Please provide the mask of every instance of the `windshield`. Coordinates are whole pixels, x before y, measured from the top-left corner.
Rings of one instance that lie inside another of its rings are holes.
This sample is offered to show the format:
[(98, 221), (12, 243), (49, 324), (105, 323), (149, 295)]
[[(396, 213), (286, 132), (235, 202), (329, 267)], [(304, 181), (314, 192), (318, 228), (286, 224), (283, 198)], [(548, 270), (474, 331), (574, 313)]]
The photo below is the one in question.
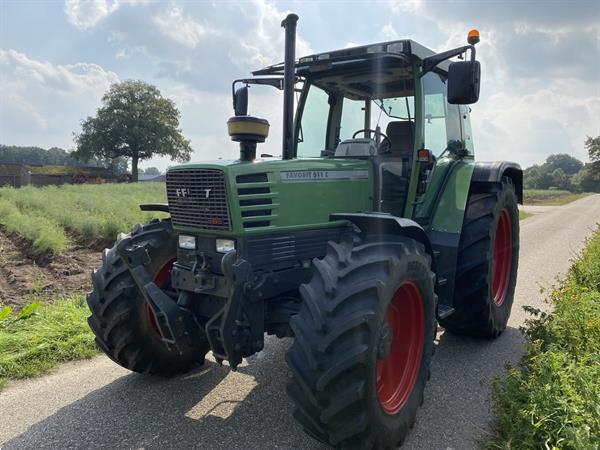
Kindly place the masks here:
[(378, 125), (382, 132), (386, 133), (389, 122), (404, 121), (414, 121), (414, 97), (410, 96), (408, 97), (401, 97), (384, 99), (372, 101), (371, 112), (371, 128), (375, 130)]
[[(390, 122), (409, 121), (414, 121), (414, 97), (412, 96), (367, 100), (348, 98), (339, 93), (335, 94), (330, 94), (317, 86), (311, 85), (305, 99), (297, 137), (297, 157), (320, 157), (323, 150), (334, 150), (339, 143), (348, 139), (365, 137), (365, 133), (360, 131), (366, 128), (373, 130), (380, 126), (381, 132), (385, 134)], [(369, 117), (365, 117), (366, 111), (370, 111)], [(331, 129), (327, 128), (330, 121)], [(372, 132), (369, 137), (374, 138)]]

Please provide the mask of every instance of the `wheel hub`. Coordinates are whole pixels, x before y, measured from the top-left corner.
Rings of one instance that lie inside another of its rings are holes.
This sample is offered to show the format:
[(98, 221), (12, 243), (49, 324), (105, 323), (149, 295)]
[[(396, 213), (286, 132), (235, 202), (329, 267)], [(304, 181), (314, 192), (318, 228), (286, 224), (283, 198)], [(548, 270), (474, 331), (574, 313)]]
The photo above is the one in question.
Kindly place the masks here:
[(383, 360), (388, 357), (391, 350), (392, 338), (392, 328), (388, 323), (384, 322), (382, 328), (378, 347), (378, 351), (377, 358)]
[(497, 226), (493, 249), (492, 266), (492, 295), (494, 303), (499, 307), (504, 303), (508, 289), (512, 266), (512, 227), (510, 214), (505, 207), (501, 211)]
[(404, 282), (396, 291), (387, 309), (382, 328), (378, 348), (378, 360), (376, 365), (377, 393), (380, 404), (386, 413), (392, 415), (397, 413), (405, 404), (408, 400), (416, 382), (420, 369), (424, 345), (425, 317), (421, 292), (414, 282)]

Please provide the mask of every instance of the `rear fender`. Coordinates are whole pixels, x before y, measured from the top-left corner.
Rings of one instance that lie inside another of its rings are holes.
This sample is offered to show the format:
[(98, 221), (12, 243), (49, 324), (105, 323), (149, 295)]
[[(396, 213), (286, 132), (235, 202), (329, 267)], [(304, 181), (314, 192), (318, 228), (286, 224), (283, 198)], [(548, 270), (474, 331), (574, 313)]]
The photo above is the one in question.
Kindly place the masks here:
[(501, 161), (494, 162), (477, 162), (473, 173), (472, 180), (474, 182), (501, 182), (503, 177), (509, 177), (512, 181), (515, 187), (515, 192), (517, 196), (518, 203), (523, 204), (523, 173), (519, 164), (513, 162)]

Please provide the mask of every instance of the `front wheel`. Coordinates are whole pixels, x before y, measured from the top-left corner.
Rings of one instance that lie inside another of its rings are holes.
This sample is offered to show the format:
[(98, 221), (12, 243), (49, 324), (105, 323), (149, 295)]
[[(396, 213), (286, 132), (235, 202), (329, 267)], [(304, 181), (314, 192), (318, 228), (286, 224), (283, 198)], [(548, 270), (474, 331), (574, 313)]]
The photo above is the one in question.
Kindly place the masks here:
[[(95, 335), (97, 344), (109, 358), (118, 364), (132, 371), (169, 376), (188, 371), (195, 365), (203, 363), (205, 355), (210, 350), (207, 342), (201, 342), (193, 349), (180, 354), (170, 351), (162, 341), (156, 317), (139, 290), (127, 266), (117, 253), (116, 246), (103, 252), (102, 267), (94, 272), (92, 277), (93, 289), (87, 296), (87, 302), (91, 312), (88, 322)], [(172, 229), (170, 220), (154, 221), (147, 225), (135, 227), (130, 235), (136, 244), (145, 248), (151, 258), (146, 268), (156, 285), (176, 300), (176, 295), (171, 288), (171, 267), (176, 258), (176, 236)]]
[(315, 438), (338, 447), (365, 448), (390, 448), (401, 444), (415, 420), (417, 410), (423, 400), (423, 390), (428, 377), (436, 324), (434, 315), (436, 299), (433, 288), (434, 276), (431, 270), (431, 259), (421, 244), (406, 237), (372, 240), (361, 240), (350, 234), (340, 243), (330, 243), (327, 254), (322, 260), (315, 260), (313, 278), (308, 284), (301, 286), (302, 304), (299, 314), (293, 317), (291, 323), (296, 338), (286, 357), (292, 376), (287, 390), (295, 405), (294, 415), (306, 431)]

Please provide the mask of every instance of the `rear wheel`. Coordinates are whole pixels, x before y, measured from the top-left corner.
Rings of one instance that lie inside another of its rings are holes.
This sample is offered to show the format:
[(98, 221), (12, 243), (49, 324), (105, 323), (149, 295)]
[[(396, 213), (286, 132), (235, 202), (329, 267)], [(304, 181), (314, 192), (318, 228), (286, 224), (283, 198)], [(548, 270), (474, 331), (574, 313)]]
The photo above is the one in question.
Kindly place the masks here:
[(457, 333), (483, 337), (497, 337), (505, 329), (511, 312), (517, 276), (519, 245), (519, 216), (516, 196), (512, 182), (509, 178), (504, 178), (501, 183), (482, 183), (473, 185), (469, 196), (459, 248), (456, 278), (454, 303), (455, 313), (439, 321), (446, 329)]
[[(170, 376), (187, 371), (195, 365), (204, 363), (204, 357), (209, 349), (208, 344), (201, 343), (198, 347), (183, 354), (172, 353), (162, 341), (154, 313), (142, 296), (126, 265), (118, 255), (115, 247), (104, 250), (101, 268), (95, 271), (92, 277), (93, 289), (86, 298), (92, 314), (87, 320), (95, 335), (98, 346), (116, 363), (132, 371)], [(170, 220), (155, 221), (145, 226), (137, 225), (130, 235), (136, 239), (136, 244), (144, 247), (151, 258), (146, 268), (156, 284), (176, 301), (176, 294), (171, 290), (170, 273), (172, 265), (176, 258), (176, 237), (172, 230)]]
[(286, 358), (293, 375), (287, 390), (295, 405), (294, 416), (311, 436), (335, 446), (358, 448), (390, 448), (400, 444), (414, 423), (418, 407), (422, 403), (424, 386), (428, 377), (435, 330), (435, 295), (433, 290), (434, 276), (430, 268), (431, 260), (420, 243), (404, 237), (373, 241), (361, 241), (351, 234), (339, 243), (330, 243), (325, 259), (314, 261), (314, 273), (311, 281), (300, 288), (303, 302), (299, 314), (292, 318), (291, 325), (296, 338)]

